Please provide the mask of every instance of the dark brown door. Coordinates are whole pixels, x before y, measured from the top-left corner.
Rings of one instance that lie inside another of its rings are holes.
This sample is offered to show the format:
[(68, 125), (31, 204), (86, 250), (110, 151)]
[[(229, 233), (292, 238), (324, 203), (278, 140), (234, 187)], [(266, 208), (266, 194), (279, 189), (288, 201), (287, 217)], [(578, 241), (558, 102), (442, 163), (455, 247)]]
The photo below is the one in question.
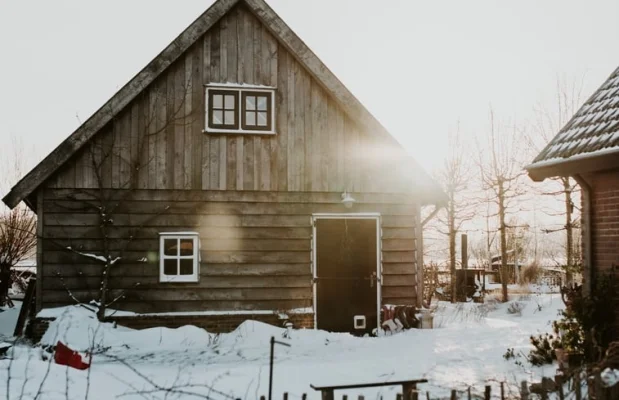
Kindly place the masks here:
[[(377, 225), (375, 219), (316, 219), (316, 296), (317, 328), (329, 331), (359, 333), (369, 332), (377, 326), (377, 256)], [(354, 316), (366, 316), (366, 329), (355, 329)]]

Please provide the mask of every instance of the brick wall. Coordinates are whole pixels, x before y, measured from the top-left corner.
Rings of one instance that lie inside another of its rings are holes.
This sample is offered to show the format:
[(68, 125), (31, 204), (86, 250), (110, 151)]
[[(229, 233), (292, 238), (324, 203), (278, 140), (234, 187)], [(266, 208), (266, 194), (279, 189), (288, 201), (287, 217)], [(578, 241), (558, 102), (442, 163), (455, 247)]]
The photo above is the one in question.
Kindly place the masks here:
[[(619, 170), (614, 170), (588, 175), (586, 179), (592, 189), (591, 197), (592, 205), (591, 223), (592, 227), (592, 268), (593, 280), (602, 275), (610, 274), (619, 280)], [(618, 322), (619, 320), (619, 293), (612, 299), (608, 299), (608, 307), (615, 307)], [(619, 325), (616, 330), (615, 338), (619, 340)]]
[(592, 194), (591, 198), (592, 202), (592, 226), (593, 258), (592, 263), (594, 274), (607, 273), (619, 274), (619, 170), (593, 174), (587, 177), (589, 183), (592, 188)]

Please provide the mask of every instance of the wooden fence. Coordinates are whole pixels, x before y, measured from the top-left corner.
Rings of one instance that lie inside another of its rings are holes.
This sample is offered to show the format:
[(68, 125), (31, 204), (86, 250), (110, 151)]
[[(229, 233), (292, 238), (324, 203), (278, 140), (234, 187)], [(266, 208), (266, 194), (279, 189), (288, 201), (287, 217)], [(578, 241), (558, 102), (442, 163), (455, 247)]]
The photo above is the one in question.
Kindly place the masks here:
[[(558, 399), (561, 400), (573, 399), (578, 400), (619, 400), (619, 384), (609, 388), (604, 387), (599, 379), (589, 382), (588, 386), (584, 385), (582, 381), (575, 379), (566, 387), (562, 385), (557, 390), (550, 392), (531, 393), (528, 383), (524, 380), (521, 384), (519, 394), (515, 395), (506, 393), (505, 385), (502, 381), (498, 387), (499, 393), (493, 393), (490, 385), (485, 386), (483, 395), (472, 393), (471, 387), (464, 391), (452, 390), (449, 396), (434, 397), (429, 391), (418, 390), (412, 394), (411, 399), (405, 399), (401, 393), (395, 394), (393, 400), (489, 400), (493, 399), (510, 400)], [(346, 394), (336, 395), (336, 399), (349, 400), (366, 400), (365, 395), (350, 396)], [(284, 393), (282, 399), (287, 400), (290, 398), (288, 393)], [(308, 396), (305, 392), (300, 397), (303, 400), (307, 400)], [(377, 398), (374, 395), (367, 397), (368, 400)], [(380, 396), (380, 400), (390, 400), (384, 396)], [(267, 400), (266, 396), (261, 396), (259, 400)], [(323, 393), (322, 398), (326, 399)], [(296, 394), (294, 398), (299, 398)]]

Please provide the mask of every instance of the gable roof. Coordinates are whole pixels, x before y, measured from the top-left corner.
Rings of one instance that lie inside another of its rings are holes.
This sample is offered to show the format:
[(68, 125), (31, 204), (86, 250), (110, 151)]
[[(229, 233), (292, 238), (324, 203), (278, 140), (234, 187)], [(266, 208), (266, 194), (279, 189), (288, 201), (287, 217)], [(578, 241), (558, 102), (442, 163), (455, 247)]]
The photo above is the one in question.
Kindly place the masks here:
[(585, 103), (534, 160), (530, 165), (526, 167), (532, 179), (539, 180), (554, 176), (564, 176), (605, 169), (619, 167), (619, 68), (617, 68), (601, 86)]
[[(238, 3), (243, 2), (249, 9), (280, 42), (309, 72), (324, 89), (333, 96), (348, 116), (367, 131), (390, 144), (402, 148), (397, 141), (322, 62), (310, 49), (270, 7), (264, 0), (218, 0), (199, 17), (175, 39), (156, 57), (87, 120), (12, 188), (2, 200), (11, 208), (15, 207), (20, 201), (25, 200), (61, 166), (83, 146), (118, 113), (129, 104), (192, 45)], [(444, 201), (444, 193), (427, 173), (414, 161), (409, 159), (416, 172), (415, 183), (424, 189), (425, 195), (423, 201), (427, 203), (439, 203)]]

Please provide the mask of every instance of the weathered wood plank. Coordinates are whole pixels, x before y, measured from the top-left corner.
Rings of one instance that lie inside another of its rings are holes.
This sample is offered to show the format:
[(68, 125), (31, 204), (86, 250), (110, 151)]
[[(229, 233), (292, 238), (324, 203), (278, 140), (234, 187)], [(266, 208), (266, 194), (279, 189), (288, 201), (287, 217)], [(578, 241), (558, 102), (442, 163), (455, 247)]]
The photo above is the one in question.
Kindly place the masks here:
[(150, 145), (148, 132), (149, 132), (148, 114), (149, 110), (149, 101), (150, 97), (147, 95), (143, 95), (139, 100), (138, 130), (139, 152), (139, 161), (136, 167), (138, 170), (138, 187), (141, 189), (148, 189), (148, 180), (149, 170), (148, 166), (149, 162), (149, 151)]
[(308, 264), (310, 261), (310, 251), (290, 251), (286, 252), (282, 251), (235, 251), (231, 252), (219, 251), (201, 251), (201, 259), (208, 263), (247, 263), (251, 264), (262, 263), (280, 263), (284, 264), (291, 263), (303, 263)]
[[(200, 248), (205, 251), (259, 251), (263, 252), (278, 251), (298, 251), (309, 252), (312, 243), (307, 239), (248, 239), (244, 240), (230, 239), (210, 239), (202, 241)], [(159, 242), (157, 238), (150, 239), (135, 239), (130, 241), (127, 239), (115, 239), (110, 241), (109, 247), (110, 251), (144, 251), (155, 252), (159, 250)], [(84, 252), (102, 252), (102, 242), (96, 239), (71, 239), (66, 241), (73, 249)], [(47, 251), (59, 251), (59, 244), (48, 241), (44, 248)]]
[(415, 251), (415, 240), (411, 239), (382, 239), (382, 251)]
[[(317, 212), (330, 213), (340, 213), (344, 210), (342, 204), (323, 204), (318, 207), (310, 203), (252, 203), (230, 202), (206, 202), (184, 201), (155, 202), (126, 200), (116, 206), (115, 212), (119, 214), (132, 213), (139, 209), (144, 214), (158, 214), (164, 212), (168, 214), (191, 214), (195, 215), (206, 214), (213, 214), (232, 215), (237, 214), (270, 215), (276, 214), (285, 215), (310, 215)], [(381, 206), (374, 204), (355, 204), (355, 212), (366, 213), (380, 211), (386, 214), (394, 215), (409, 216), (414, 212), (413, 206), (409, 205), (385, 204)], [(77, 208), (85, 206), (81, 202), (57, 200), (45, 203), (47, 210), (54, 213), (75, 212)], [(384, 228), (384, 233), (403, 231), (408, 231), (408, 234), (415, 235), (414, 229), (407, 228)], [(398, 237), (383, 237), (387, 238), (400, 238)], [(412, 239), (414, 237), (401, 237)]]
[[(266, 227), (197, 227), (195, 230), (199, 233), (201, 240), (208, 239), (307, 239), (311, 238), (311, 228), (297, 227), (288, 227), (282, 228)], [(78, 236), (82, 238), (91, 239), (97, 239), (101, 237), (98, 228), (88, 227), (68, 227), (50, 226), (45, 229), (46, 238), (59, 240), (68, 239)], [(162, 229), (151, 227), (147, 227), (139, 229), (131, 230), (112, 229), (109, 233), (109, 237), (113, 239), (121, 238), (126, 239), (131, 235), (136, 238), (157, 238), (162, 231)]]
[(193, 58), (190, 51), (185, 57), (184, 90), (184, 109), (182, 115), (182, 120), (184, 131), (184, 145), (185, 147), (183, 165), (183, 189), (197, 189), (197, 187), (192, 187), (193, 166), (193, 162), (192, 158), (194, 154), (193, 149), (197, 147), (197, 143), (193, 142), (194, 135), (192, 131), (193, 127), (192, 117), (193, 118), (192, 106), (193, 90), (194, 83), (193, 80)]
[[(310, 264), (303, 264), (299, 263), (291, 264), (210, 264), (201, 263), (200, 268), (200, 274), (201, 278), (209, 279), (211, 277), (225, 276), (236, 277), (292, 276), (311, 276)], [(80, 263), (71, 265), (57, 264), (53, 264), (48, 268), (42, 270), (43, 278), (52, 277), (57, 277), (59, 273), (64, 277), (96, 277), (100, 279), (102, 269), (102, 265)], [(150, 263), (131, 263), (124, 262), (111, 270), (111, 276), (116, 277), (159, 277), (159, 267), (156, 262)]]
[(226, 171), (226, 190), (238, 190), (237, 181), (237, 165), (236, 158), (238, 153), (237, 152), (238, 138), (235, 136), (231, 136), (227, 138), (227, 154), (226, 158), (227, 162)]
[[(297, 288), (309, 288), (311, 284), (311, 278), (309, 274), (305, 276), (231, 276), (221, 277), (211, 276), (202, 280), (198, 283), (188, 284), (160, 283), (158, 274), (153, 276), (119, 277), (110, 276), (108, 286), (111, 290), (128, 289), (135, 291), (142, 291), (147, 289), (164, 290), (192, 290), (196, 288), (207, 289), (278, 288), (284, 289)], [(70, 290), (78, 290), (86, 288), (97, 288), (101, 279), (97, 277), (66, 277), (61, 279), (52, 275), (46, 279), (43, 290), (47, 291), (62, 290), (66, 287)]]
[(338, 164), (337, 119), (337, 114), (340, 112), (337, 105), (332, 98), (327, 96), (327, 112), (326, 131), (322, 139), (322, 148), (326, 150), (327, 164), (326, 186), (329, 191), (339, 191), (344, 189), (337, 180), (338, 174)]
[[(237, 202), (315, 203), (318, 208), (321, 203), (341, 204), (340, 193), (316, 192), (260, 192), (234, 191), (222, 192), (218, 190), (205, 191), (197, 190), (133, 190), (127, 197), (127, 191), (121, 190), (116, 191), (104, 190), (105, 197), (111, 200), (124, 199), (128, 197), (136, 201), (194, 201), (207, 202), (214, 201)], [(352, 194), (359, 204), (384, 204), (405, 205), (416, 208), (414, 197), (408, 194), (370, 193), (363, 193), (353, 192)], [(86, 191), (70, 189), (47, 189), (45, 193), (45, 200), (90, 200), (100, 192), (97, 190)], [(415, 227), (414, 213), (410, 218), (403, 218), (383, 213), (382, 219), (384, 227)]]
[(414, 228), (383, 228), (383, 239), (416, 239), (416, 234)]
[(202, 58), (201, 85), (198, 89), (200, 93), (201, 97), (199, 105), (196, 109), (196, 116), (198, 112), (201, 123), (199, 130), (201, 139), (202, 147), (201, 151), (202, 173), (201, 189), (206, 190), (211, 189), (211, 145), (212, 141), (210, 136), (203, 132), (206, 126), (206, 106), (205, 95), (206, 93), (204, 85), (209, 84), (211, 77), (211, 53), (210, 51), (211, 33), (205, 35), (202, 41)]
[[(206, 156), (208, 153), (208, 149), (204, 153), (204, 142), (208, 143), (205, 139), (202, 130), (205, 127), (203, 118), (205, 108), (202, 70), (203, 72), (202, 63), (203, 52), (199, 42), (192, 50), (193, 61), (192, 62), (192, 105), (191, 124), (192, 144), (192, 166), (191, 183), (190, 187), (193, 189), (202, 189), (202, 184), (203, 166), (208, 164), (208, 159)], [(203, 151), (206, 158), (206, 162), (202, 159)]]
[(302, 179), (303, 179), (303, 190), (307, 192), (312, 190), (313, 181), (313, 177), (316, 172), (314, 169), (318, 163), (315, 160), (315, 149), (316, 135), (313, 128), (312, 88), (313, 84), (310, 76), (304, 71), (302, 71), (303, 80), (302, 81), (302, 91), (301, 96), (303, 99), (303, 109), (300, 111), (303, 116), (304, 134), (305, 132), (304, 145), (304, 171)]
[(167, 123), (167, 81), (165, 77), (158, 81), (156, 90), (158, 95), (157, 104), (156, 127), (156, 160), (154, 160), (156, 167), (156, 172), (157, 176), (156, 185), (158, 189), (167, 189), (167, 146), (168, 146), (166, 133)]
[(390, 263), (412, 263), (416, 262), (415, 251), (399, 251), (395, 252), (389, 251), (383, 251), (383, 264)]
[[(161, 215), (151, 214), (114, 214), (112, 229), (123, 227), (152, 227), (171, 227), (198, 226), (209, 227), (213, 226), (226, 227), (302, 227), (312, 225), (309, 215), (183, 215), (165, 214)], [(89, 226), (94, 227), (99, 225), (99, 216), (95, 213), (51, 213), (47, 212), (43, 223), (47, 226)]]
[(383, 288), (388, 287), (412, 287), (416, 286), (416, 276), (411, 274), (407, 275), (384, 275), (382, 282)]
[[(409, 298), (414, 299), (416, 295), (416, 291), (414, 287), (406, 286), (387, 286), (382, 288), (382, 296), (385, 298)], [(415, 304), (414, 300), (411, 304)]]
[(416, 273), (415, 264), (413, 263), (388, 263), (383, 265), (383, 275), (399, 275), (414, 274)]
[[(265, 300), (259, 301), (255, 300), (251, 301), (157, 301), (155, 300), (147, 302), (141, 301), (120, 301), (115, 304), (115, 308), (140, 313), (158, 313), (181, 312), (193, 311), (200, 312), (207, 310), (216, 311), (246, 311), (250, 312), (253, 310), (289, 310), (308, 307), (311, 307), (311, 300), (300, 300)], [(46, 302), (44, 307), (57, 307), (62, 305), (66, 305), (66, 300), (64, 303), (56, 302)], [(119, 319), (119, 325), (122, 325), (122, 320)], [(249, 314), (247, 318), (253, 318)]]
[(242, 189), (247, 190), (254, 190), (254, 166), (255, 156), (254, 147), (256, 139), (252, 136), (247, 136), (243, 138), (243, 154), (244, 158), (242, 160)]
[(138, 128), (139, 112), (139, 105), (137, 101), (135, 101), (131, 104), (130, 111), (130, 145), (128, 169), (129, 172), (128, 177), (128, 189), (135, 189), (138, 187), (137, 182), (138, 173), (136, 169), (139, 162), (139, 132)]
[(180, 59), (174, 70), (175, 77), (174, 104), (174, 118), (173, 116), (174, 129), (174, 189), (185, 189), (185, 157), (186, 155), (184, 117), (186, 93), (186, 80), (185, 59)]
[[(287, 89), (289, 76), (288, 72), (289, 66), (289, 54), (284, 50), (278, 50), (278, 76), (277, 85), (279, 89), (278, 92), (276, 109), (277, 127), (277, 146), (273, 149), (277, 152), (275, 165), (276, 175), (271, 177), (272, 190), (287, 191), (288, 156), (288, 139), (289, 135), (288, 128), (288, 104), (287, 99), (284, 93)], [(271, 168), (273, 174), (275, 168)]]
[(157, 148), (156, 144), (157, 134), (157, 109), (158, 95), (156, 90), (150, 90), (148, 93), (148, 97), (147, 128), (148, 152), (148, 156), (146, 160), (146, 165), (148, 169), (148, 189), (156, 189), (157, 185), (156, 179), (157, 177)]
[[(277, 288), (258, 288), (236, 289), (216, 289), (188, 288), (182, 291), (172, 287), (168, 289), (129, 290), (126, 294), (126, 301), (167, 301), (171, 302), (182, 301), (239, 301), (244, 300), (248, 301), (271, 300), (310, 300), (312, 297), (312, 291), (308, 288), (289, 288), (285, 289)], [(50, 291), (46, 293), (45, 300), (50, 302), (61, 301), (67, 301), (68, 295), (66, 291)], [(72, 294), (79, 299), (87, 299), (92, 293), (92, 291), (75, 290)], [(111, 290), (111, 297), (115, 297), (121, 294), (117, 291)]]

